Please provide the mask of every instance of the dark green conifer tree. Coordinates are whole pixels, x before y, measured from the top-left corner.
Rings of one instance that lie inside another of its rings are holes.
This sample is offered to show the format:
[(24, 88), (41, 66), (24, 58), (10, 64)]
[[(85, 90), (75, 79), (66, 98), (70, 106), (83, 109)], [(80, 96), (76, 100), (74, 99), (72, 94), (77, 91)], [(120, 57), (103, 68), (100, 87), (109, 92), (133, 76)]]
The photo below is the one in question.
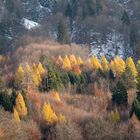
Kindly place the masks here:
[(130, 24), (130, 19), (128, 14), (125, 10), (122, 15), (121, 20), (123, 24), (128, 25)]
[(102, 9), (102, 7), (101, 0), (96, 0), (96, 15), (99, 15), (101, 13)]
[(138, 78), (137, 83), (137, 96), (132, 105), (131, 112), (130, 111), (130, 116), (131, 118), (134, 112), (135, 114), (140, 121), (140, 78)]
[(60, 21), (58, 25), (57, 39), (59, 43), (63, 44), (67, 44), (70, 43), (70, 37), (68, 32), (68, 28), (65, 22), (64, 21)]
[(2, 94), (2, 105), (6, 111), (12, 111), (12, 106), (13, 108), (11, 100), (10, 95), (9, 95), (7, 90), (5, 90)]
[(47, 87), (46, 86), (47, 91), (54, 90), (52, 89), (56, 90), (60, 90), (61, 89), (63, 84), (60, 77), (60, 74), (56, 67), (50, 59), (46, 56), (43, 58), (43, 61), (44, 67), (45, 65), (48, 71), (48, 73), (46, 81), (47, 81), (46, 85)]
[(113, 104), (114, 104), (118, 106), (127, 106), (128, 102), (128, 95), (127, 90), (123, 82), (122, 81), (118, 81), (116, 85), (112, 91), (112, 100)]

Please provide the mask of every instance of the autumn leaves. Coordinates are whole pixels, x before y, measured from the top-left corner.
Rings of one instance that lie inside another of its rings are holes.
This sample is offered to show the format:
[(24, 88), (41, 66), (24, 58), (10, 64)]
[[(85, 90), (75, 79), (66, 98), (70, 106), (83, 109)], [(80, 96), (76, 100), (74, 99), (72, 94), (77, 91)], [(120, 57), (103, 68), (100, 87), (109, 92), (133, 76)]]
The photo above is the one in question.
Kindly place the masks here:
[[(66, 122), (66, 119), (64, 115), (60, 114), (56, 114), (53, 109), (50, 103), (48, 102), (47, 104), (45, 101), (42, 107), (42, 114), (44, 119), (47, 124), (53, 124), (59, 122)], [(27, 108), (23, 97), (22, 94), (18, 93), (17, 97), (16, 98), (16, 103), (13, 109), (13, 116), (16, 122), (19, 123), (21, 119), (25, 118), (28, 114), (28, 110)], [(50, 95), (51, 98), (52, 96), (52, 100), (53, 99), (59, 104), (61, 104), (61, 100), (58, 92), (52, 92)]]
[(24, 82), (24, 84), (28, 86), (28, 85), (32, 84), (30, 85), (34, 85), (38, 87), (40, 85), (41, 81), (41, 77), (45, 75), (46, 72), (41, 63), (37, 64), (39, 65), (37, 67), (36, 64), (33, 64), (31, 68), (27, 62), (23, 67), (21, 64), (20, 64), (15, 75), (15, 84), (20, 84)]
[(67, 71), (72, 71), (76, 74), (78, 75), (82, 73), (81, 72), (80, 66), (84, 64), (84, 62), (80, 56), (76, 58), (75, 55), (71, 54), (73, 55), (69, 55), (69, 58), (67, 55), (63, 58), (60, 56), (59, 55), (57, 62), (56, 60), (56, 65), (57, 63), (60, 67), (61, 65), (61, 68)]
[(22, 95), (19, 93), (16, 98), (16, 104), (13, 110), (13, 115), (16, 121), (19, 122), (20, 122), (20, 118), (26, 116), (27, 114), (27, 108), (25, 104), (25, 102)]
[[(79, 56), (77, 56), (77, 57), (73, 54), (70, 55), (65, 55), (64, 57), (60, 56), (57, 58), (56, 59), (52, 64), (58, 67), (64, 72), (71, 72), (77, 76), (79, 76), (83, 74), (83, 72), (87, 71), (91, 71), (95, 72), (99, 71), (103, 73), (104, 75), (108, 75), (111, 71), (114, 77), (116, 77), (120, 78), (123, 74), (124, 75), (128, 77), (131, 77), (131, 79), (136, 80), (137, 75), (140, 68), (140, 63), (139, 60), (137, 66), (136, 66), (131, 57), (127, 58), (125, 62), (121, 57), (117, 56), (109, 62), (106, 58), (107, 57), (103, 56), (99, 59), (97, 57), (93, 56), (85, 60)], [(18, 88), (22, 84), (26, 85), (26, 87), (29, 87), (29, 85), (37, 87), (39, 87), (43, 79), (47, 80), (47, 75), (48, 77), (48, 83), (49, 81), (49, 77), (55, 76), (53, 77), (56, 79), (57, 72), (56, 70), (56, 75), (52, 75), (54, 74), (53, 69), (49, 70), (49, 65), (44, 68), (43, 65), (44, 64), (39, 63), (38, 65), (34, 64), (31, 66), (29, 66), (29, 64), (22, 65), (20, 64), (15, 75), (15, 84)], [(57, 81), (59, 80), (55, 80), (55, 82)], [(44, 84), (47, 85), (47, 83)]]
[[(121, 57), (117, 56), (109, 62), (107, 60), (105, 56), (102, 56), (100, 60), (96, 57), (94, 55), (90, 58), (88, 60), (84, 60), (80, 57), (81, 56), (77, 57), (73, 54), (68, 56), (66, 55), (63, 59), (60, 55), (58, 58), (56, 62), (56, 64), (57, 64), (63, 68), (61, 69), (68, 70), (66, 71), (70, 70), (77, 74), (81, 74), (82, 73), (81, 66), (83, 66), (83, 65), (90, 69), (92, 69), (94, 71), (100, 70), (105, 73), (109, 71), (110, 70), (112, 70), (113, 74), (117, 77), (119, 77), (124, 73), (126, 69), (129, 69), (132, 73), (132, 74), (135, 78), (137, 75), (137, 70), (132, 58), (130, 57), (126, 59), (126, 63)], [(140, 63), (138, 60), (138, 65), (139, 67)]]

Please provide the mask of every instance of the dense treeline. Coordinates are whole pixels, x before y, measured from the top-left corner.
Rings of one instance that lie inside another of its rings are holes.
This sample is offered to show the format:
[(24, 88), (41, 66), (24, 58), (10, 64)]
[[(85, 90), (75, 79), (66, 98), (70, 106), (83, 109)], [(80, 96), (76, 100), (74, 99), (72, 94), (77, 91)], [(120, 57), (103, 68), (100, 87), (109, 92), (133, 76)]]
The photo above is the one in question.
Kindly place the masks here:
[[(0, 122), (0, 137), (10, 139), (9, 135), (13, 135), (13, 138), (27, 139), (34, 138), (38, 140), (41, 139), (63, 139), (68, 136), (70, 140), (79, 140), (84, 139), (89, 140), (94, 138), (98, 139), (102, 136), (108, 139), (113, 136), (114, 139), (119, 137), (119, 139), (124, 138), (128, 138), (139, 139), (139, 131), (134, 131), (135, 129), (140, 130), (136, 127), (139, 125), (140, 115), (140, 107), (139, 92), (140, 94), (139, 62), (135, 65), (132, 58), (130, 57), (124, 60), (117, 55), (112, 61), (107, 61), (106, 57), (102, 55), (101, 59), (98, 59), (94, 56), (86, 60), (79, 56), (75, 56), (74, 54), (69, 54), (71, 55), (60, 56), (53, 59), (47, 56), (42, 56), (39, 63), (28, 64), (26, 62), (19, 65), (16, 71), (10, 79), (5, 79), (6, 81), (0, 80), (0, 106), (6, 111), (0, 110), (1, 115), (0, 119), (7, 119), (6, 122), (12, 130), (8, 133), (6, 132), (7, 126)], [(15, 135), (14, 127), (18, 127), (18, 128)], [(133, 89), (138, 89), (133, 92), (129, 93)], [(10, 112), (5, 115), (5, 111)], [(22, 137), (21, 132), (24, 133)], [(6, 115), (6, 118), (2, 117)], [(129, 121), (131, 123), (125, 123)], [(105, 134), (104, 132), (108, 130)]]

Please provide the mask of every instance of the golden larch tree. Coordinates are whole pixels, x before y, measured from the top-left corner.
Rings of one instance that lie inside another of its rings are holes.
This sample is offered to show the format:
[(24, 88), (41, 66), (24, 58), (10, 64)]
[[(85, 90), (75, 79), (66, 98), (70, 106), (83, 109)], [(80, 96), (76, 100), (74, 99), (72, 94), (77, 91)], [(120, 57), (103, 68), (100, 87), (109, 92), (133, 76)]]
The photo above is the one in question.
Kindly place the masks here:
[(84, 63), (84, 62), (80, 56), (78, 56), (77, 61), (78, 66), (79, 65), (83, 65)]
[(45, 74), (45, 70), (42, 65), (43, 64), (39, 63), (37, 69), (38, 67), (38, 70), (40, 74), (41, 75)]
[(22, 95), (19, 93), (16, 99), (16, 104), (15, 108), (17, 111), (20, 117), (21, 116), (26, 116), (27, 114), (27, 108), (25, 104), (25, 102)]
[(136, 68), (135, 64), (132, 58), (130, 57), (129, 56), (126, 60), (126, 65), (128, 71), (129, 69), (129, 73), (130, 71), (132, 75), (135, 79), (137, 77), (138, 73), (137, 69)]
[(22, 65), (20, 64), (18, 68), (15, 76), (16, 76), (16, 82), (21, 82), (23, 80), (24, 76), (24, 71)]
[(101, 69), (101, 65), (98, 59), (96, 59), (98, 58), (93, 55), (91, 58), (91, 61), (90, 62), (93, 69), (94, 70), (96, 70)]
[(138, 60), (137, 65), (137, 69), (139, 73), (140, 71), (140, 60)]
[(77, 61), (75, 55), (73, 54), (69, 56), (69, 59), (72, 66), (75, 65), (77, 65)]
[(114, 58), (115, 59), (110, 62), (110, 68), (113, 72), (115, 76), (120, 77), (121, 76), (123, 72), (125, 72), (126, 65), (123, 59), (118, 56), (117, 56)]
[(71, 63), (67, 55), (66, 55), (63, 61), (63, 67), (62, 65), (63, 69), (67, 70), (71, 70), (72, 66), (71, 68)]
[(18, 113), (16, 109), (14, 108), (13, 112), (13, 116), (16, 122), (20, 122), (20, 118)]
[(102, 71), (106, 73), (109, 69), (109, 64), (105, 56), (103, 55), (102, 54), (101, 61)]
[(45, 120), (48, 124), (52, 124), (57, 122), (58, 120), (58, 119), (55, 113), (52, 109), (50, 104), (48, 103), (47, 105), (46, 102), (43, 106), (43, 115)]
[(32, 77), (33, 81), (36, 86), (39, 86), (41, 82), (41, 77), (38, 69), (34, 63), (33, 65), (33, 70)]

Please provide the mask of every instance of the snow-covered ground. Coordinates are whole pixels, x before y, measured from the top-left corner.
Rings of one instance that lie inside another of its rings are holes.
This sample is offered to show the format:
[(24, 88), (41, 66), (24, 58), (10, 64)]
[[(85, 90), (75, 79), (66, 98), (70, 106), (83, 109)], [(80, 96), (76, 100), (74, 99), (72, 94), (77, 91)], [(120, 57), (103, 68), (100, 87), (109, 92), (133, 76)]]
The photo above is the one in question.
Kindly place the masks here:
[(96, 41), (91, 42), (91, 54), (89, 55), (94, 55), (98, 57), (102, 57), (100, 56), (104, 55), (109, 59), (110, 59), (116, 56), (117, 55), (122, 56), (120, 57), (124, 57), (124, 52), (125, 54), (124, 47), (125, 46), (123, 36), (121, 34), (114, 31), (111, 32), (111, 33), (107, 35), (107, 39), (106, 43), (101, 43), (99, 39), (97, 43)]
[(25, 28), (29, 30), (35, 28), (39, 27), (41, 25), (38, 23), (33, 21), (26, 18), (24, 18), (22, 19), (22, 23), (25, 27)]

